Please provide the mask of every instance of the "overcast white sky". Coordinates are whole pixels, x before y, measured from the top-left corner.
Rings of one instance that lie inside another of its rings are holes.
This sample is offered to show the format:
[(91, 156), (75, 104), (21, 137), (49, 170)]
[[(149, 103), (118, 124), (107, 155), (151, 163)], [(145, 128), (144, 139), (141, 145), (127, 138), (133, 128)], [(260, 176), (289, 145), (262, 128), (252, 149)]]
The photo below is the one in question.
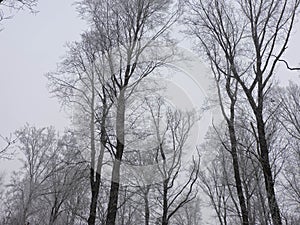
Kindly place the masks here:
[[(67, 126), (69, 121), (66, 115), (61, 109), (56, 99), (50, 97), (47, 87), (47, 80), (43, 74), (56, 69), (56, 65), (60, 60), (61, 56), (65, 54), (65, 42), (70, 41), (79, 40), (80, 34), (84, 29), (84, 22), (78, 18), (75, 8), (72, 4), (74, 0), (52, 0), (48, 1), (40, 1), (37, 10), (40, 12), (35, 15), (31, 14), (27, 11), (19, 11), (12, 19), (4, 21), (1, 25), (5, 29), (0, 32), (0, 134), (7, 137), (17, 129), (28, 123), (39, 127), (52, 125), (61, 131)], [(10, 171), (17, 166), (17, 161), (13, 161), (1, 160), (0, 167), (0, 173)], [(0, 140), (0, 147), (4, 144)]]
[[(38, 8), (39, 14), (33, 15), (26, 11), (22, 11), (15, 15), (13, 19), (5, 21), (3, 23), (4, 30), (0, 32), (0, 130), (0, 134), (7, 135), (23, 125), (27, 122), (39, 126), (55, 125), (60, 130), (69, 123), (67, 118), (61, 111), (56, 99), (50, 98), (46, 85), (47, 81), (44, 75), (47, 72), (54, 70), (61, 57), (65, 52), (64, 44), (68, 41), (79, 40), (79, 35), (84, 29), (84, 22), (79, 19), (74, 6), (72, 6), (73, 0), (53, 0), (49, 1), (40, 1)], [(285, 58), (289, 61), (291, 65), (299, 66), (300, 60), (300, 28), (298, 23), (294, 34)], [(293, 76), (298, 77), (299, 72), (295, 72), (291, 75), (287, 76), (286, 70), (284, 69), (278, 71), (285, 82)]]
[(84, 23), (78, 17), (74, 6), (71, 6), (72, 0), (53, 0), (49, 1), (40, 1), (38, 8), (40, 12), (34, 16), (27, 11), (22, 11), (17, 14), (12, 19), (3, 22), (4, 30), (0, 32), (0, 125), (0, 134), (7, 135), (23, 125), (27, 122), (39, 126), (46, 126), (53, 125), (61, 129), (68, 124), (64, 112), (60, 112), (60, 108), (56, 99), (50, 98), (46, 85), (47, 81), (43, 74), (55, 69), (56, 65), (65, 51), (64, 45), (68, 41), (79, 40), (79, 34), (84, 30)]

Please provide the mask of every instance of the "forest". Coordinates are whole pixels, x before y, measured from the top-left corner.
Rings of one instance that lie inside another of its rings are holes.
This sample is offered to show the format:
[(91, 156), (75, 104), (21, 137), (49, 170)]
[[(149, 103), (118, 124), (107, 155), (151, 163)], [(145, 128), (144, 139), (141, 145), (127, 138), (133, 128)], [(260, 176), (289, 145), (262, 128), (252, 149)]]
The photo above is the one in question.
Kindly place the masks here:
[[(80, 34), (80, 40), (68, 42), (65, 47), (65, 53), (55, 68), (42, 74), (47, 80), (49, 93), (69, 115), (70, 126), (61, 133), (55, 126), (41, 127), (26, 123), (7, 137), (0, 133), (0, 163), (6, 161), (18, 161), (21, 167), (7, 175), (0, 173), (0, 225), (210, 225), (300, 225), (300, 82), (291, 81), (286, 85), (280, 82), (280, 71), (292, 72), (299, 81), (300, 77), (300, 68), (286, 60), (285, 54), (299, 21), (300, 0), (77, 0), (72, 6), (88, 27)], [(22, 11), (37, 13), (38, 0), (0, 0), (0, 22), (13, 19), (12, 14)], [(0, 37), (7, 30), (1, 26)], [(181, 45), (181, 39), (187, 40), (185, 45)]]

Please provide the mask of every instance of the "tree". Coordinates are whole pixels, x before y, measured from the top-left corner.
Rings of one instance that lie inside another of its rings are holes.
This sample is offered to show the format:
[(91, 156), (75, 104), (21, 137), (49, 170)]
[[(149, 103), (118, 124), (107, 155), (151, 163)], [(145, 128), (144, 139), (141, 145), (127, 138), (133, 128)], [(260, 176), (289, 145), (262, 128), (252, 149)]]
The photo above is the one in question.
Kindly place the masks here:
[[(78, 3), (78, 10), (91, 25), (92, 29), (88, 34), (88, 48), (77, 50), (73, 47), (75, 53), (78, 57), (71, 56), (66, 70), (50, 75), (50, 78), (56, 86), (54, 89), (57, 93), (63, 94), (65, 98), (79, 94), (85, 102), (83, 106), (84, 110), (88, 109), (84, 106), (87, 102), (90, 113), (90, 131), (94, 133), (94, 124), (97, 120), (104, 130), (99, 132), (103, 136), (102, 141), (105, 141), (106, 135), (104, 119), (108, 112), (97, 114), (101, 117), (96, 118), (96, 114), (95, 109), (104, 109), (104, 96), (108, 98), (106, 101), (114, 104), (114, 110), (116, 110), (115, 121), (116, 144), (111, 143), (110, 146), (114, 146), (111, 153), (115, 157), (111, 188), (110, 201), (107, 220), (109, 224), (113, 224), (116, 216), (118, 198), (119, 182), (119, 164), (122, 159), (124, 148), (124, 133), (125, 107), (126, 95), (131, 93), (142, 78), (148, 75), (157, 67), (162, 64), (168, 56), (161, 56), (154, 51), (150, 41), (157, 39), (166, 34), (167, 29), (172, 25), (178, 14), (177, 9), (174, 14), (167, 14), (167, 7), (171, 5), (172, 1), (134, 1), (130, 2), (106, 0), (108, 1), (84, 1)], [(96, 183), (100, 184), (100, 170), (102, 160), (98, 161), (98, 168), (94, 162), (95, 135), (91, 133), (91, 178), (96, 176)], [(100, 188), (97, 184), (92, 190), (92, 202), (90, 220), (90, 224), (95, 224), (95, 204), (97, 197), (96, 191)], [(58, 76), (69, 72), (77, 77), (67, 80)], [(78, 98), (75, 98), (78, 105), (82, 104)], [(147, 58), (143, 56), (146, 52), (149, 54)], [(92, 172), (97, 167), (97, 173)], [(72, 93), (68, 92), (64, 90), (72, 90)], [(86, 43), (87, 38), (82, 41)], [(142, 39), (146, 39), (143, 44)], [(105, 144), (101, 144), (105, 149)], [(90, 82), (95, 79), (98, 81)], [(101, 99), (99, 102), (97, 98)]]
[[(132, 98), (131, 106), (135, 106), (133, 110), (134, 114), (128, 113), (132, 118), (127, 121), (133, 128), (126, 132), (128, 143), (121, 171), (121, 175), (125, 179), (127, 192), (138, 193), (127, 200), (130, 205), (126, 205), (120, 204), (121, 209), (130, 208), (137, 209), (141, 206), (134, 202), (144, 202), (143, 222), (137, 218), (131, 221), (130, 224), (143, 224), (148, 225), (154, 222), (164, 225), (171, 224), (175, 224), (179, 218), (189, 220), (190, 213), (180, 217), (180, 212), (184, 212), (184, 208), (189, 208), (196, 199), (198, 193), (195, 188), (198, 177), (199, 163), (198, 154), (195, 158), (185, 162), (186, 158), (193, 154), (193, 146), (189, 146), (189, 140), (192, 128), (197, 120), (197, 115), (193, 112), (183, 112), (176, 109), (172, 109), (160, 95), (147, 95), (143, 98), (144, 93), (135, 93)], [(119, 216), (118, 224), (123, 224), (125, 216), (122, 211)], [(199, 217), (194, 219), (196, 225), (199, 221)], [(134, 218), (138, 211), (130, 217)]]
[[(116, 143), (109, 146), (114, 146), (112, 153), (114, 159), (111, 183), (111, 187), (106, 224), (115, 224), (117, 209), (119, 189), (120, 169), (120, 162), (122, 161), (124, 149), (124, 129), (126, 105), (126, 99), (135, 88), (140, 81), (166, 60), (169, 56), (161, 56), (151, 45), (153, 40), (162, 41), (164, 36), (168, 41), (167, 31), (177, 18), (179, 10), (175, 7), (175, 12), (171, 12), (168, 7), (174, 8), (171, 0), (155, 1), (150, 1), (146, 0), (140, 1), (135, 0), (131, 1), (109, 0), (104, 1), (83, 1), (78, 3), (78, 9), (81, 14), (91, 25), (91, 29), (90, 36), (92, 41), (90, 46), (89, 53), (93, 61), (89, 61), (90, 65), (83, 70), (81, 67), (79, 75), (87, 74), (86, 68), (91, 69), (91, 64), (98, 63), (96, 67), (92, 67), (96, 72), (91, 73), (96, 77), (103, 75), (104, 79), (101, 80), (99, 89), (93, 88), (97, 85), (93, 83), (90, 89), (84, 84), (87, 89), (77, 88), (83, 95), (86, 90), (90, 90), (87, 98), (90, 103), (89, 106), (96, 104), (94, 97), (93, 90), (99, 90), (107, 95), (113, 104), (116, 111), (115, 118), (115, 131)], [(89, 224), (95, 224), (95, 203), (91, 210)], [(94, 123), (94, 113), (90, 113), (91, 127)], [(94, 139), (91, 133), (91, 149), (93, 149), (93, 144)], [(92, 165), (91, 170), (93, 170), (93, 150), (91, 151)], [(99, 184), (97, 188), (91, 188), (95, 190), (94, 199), (96, 199), (96, 192), (99, 188)], [(101, 172), (97, 171), (96, 176), (100, 176)], [(68, 83), (63, 81), (61, 87)], [(78, 68), (78, 66), (73, 64), (74, 68)], [(147, 51), (147, 57), (143, 56)], [(106, 132), (100, 132), (103, 136)], [(101, 166), (101, 161), (97, 164)], [(104, 104), (100, 104), (100, 108)]]
[[(228, 223), (228, 214), (230, 202), (228, 195), (228, 191), (226, 188), (226, 179), (228, 182), (228, 177), (223, 176), (223, 172), (224, 168), (224, 160), (220, 160), (216, 158), (212, 160), (211, 165), (208, 166), (205, 171), (200, 171), (199, 176), (199, 186), (203, 192), (208, 198), (209, 202), (216, 214), (220, 225), (224, 225)], [(220, 156), (224, 159), (224, 155)]]
[(259, 2), (255, 1), (241, 1), (237, 0), (232, 2), (218, 1), (188, 1), (193, 15), (189, 19), (190, 31), (192, 35), (196, 36), (211, 62), (217, 65), (217, 70), (226, 75), (226, 68), (230, 68), (230, 76), (237, 81), (243, 91), (255, 117), (255, 132), (258, 138), (259, 150), (259, 160), (262, 168), (269, 207), (274, 225), (281, 225), (282, 221), (274, 186), (274, 176), (272, 173), (269, 154), (270, 148), (266, 134), (266, 127), (267, 121), (264, 116), (265, 106), (265, 97), (269, 90), (276, 66), (281, 58), (287, 47), (299, 5), (299, 1), (283, 1), (275, 0)]
[(6, 192), (7, 196), (4, 201), (6, 208), (6, 216), (4, 224), (18, 224), (22, 225), (28, 222), (33, 223), (54, 225), (60, 222), (64, 219), (61, 215), (70, 211), (65, 203), (76, 194), (84, 182), (86, 177), (85, 170), (86, 166), (80, 157), (74, 136), (67, 133), (61, 138), (57, 137), (54, 128), (40, 128), (40, 129), (26, 125), (24, 128), (18, 130), (16, 133), (19, 138), (17, 143), (20, 151), (23, 155), (22, 162), (22, 170), (14, 174)]
[[(228, 145), (223, 139), (221, 142), (223, 146), (231, 155), (234, 174), (235, 184), (237, 191), (241, 213), (242, 221), (242, 225), (249, 225), (249, 215), (246, 205), (242, 183), (240, 167), (240, 163), (238, 157), (238, 140), (236, 132), (236, 104), (238, 100), (238, 96), (239, 90), (237, 81), (232, 79), (231, 72), (229, 67), (225, 68), (224, 74), (222, 74), (220, 70), (217, 70), (218, 66), (216, 58), (212, 59), (211, 67), (214, 74), (214, 78), (216, 83), (219, 98), (219, 102), (221, 109), (222, 114), (226, 122), (229, 135), (230, 144)], [(223, 86), (225, 86), (225, 90), (223, 90)]]
[(277, 117), (283, 129), (280, 135), (284, 137), (287, 146), (287, 150), (284, 156), (285, 158), (285, 163), (283, 166), (283, 172), (281, 182), (284, 194), (283, 199), (285, 204), (289, 206), (287, 210), (287, 215), (284, 216), (287, 223), (296, 224), (297, 218), (299, 219), (299, 214), (295, 213), (291, 213), (292, 211), (297, 212), (300, 206), (300, 202), (299, 200), (300, 194), (299, 177), (299, 173), (300, 145), (299, 147), (300, 139), (300, 120), (299, 116), (300, 104), (300, 90), (299, 85), (294, 83), (290, 83), (287, 87), (280, 87), (276, 88), (273, 99), (274, 103), (277, 108), (279, 112)]
[(38, 129), (27, 126), (17, 131), (16, 134), (19, 138), (19, 148), (24, 157), (23, 165), (24, 169), (21, 173), (17, 174), (12, 178), (11, 191), (12, 197), (17, 197), (16, 201), (11, 201), (15, 208), (11, 208), (12, 219), (14, 220), (13, 224), (25, 224), (31, 216), (33, 216), (38, 209), (38, 203), (34, 200), (39, 197), (45, 181), (51, 173), (47, 168), (48, 165), (52, 156), (48, 154), (52, 151), (54, 136), (55, 134), (53, 128), (43, 129)]
[[(184, 168), (183, 159), (188, 151), (184, 148), (188, 148), (185, 144), (189, 136), (192, 126), (195, 122), (194, 116), (190, 113), (185, 113), (178, 111), (174, 111), (167, 109), (165, 117), (166, 119), (166, 128), (162, 130), (161, 125), (164, 112), (163, 111), (162, 102), (158, 101), (158, 106), (156, 111), (153, 107), (153, 105), (149, 105), (149, 109), (151, 113), (154, 125), (157, 145), (155, 158), (160, 175), (162, 179), (162, 183), (158, 187), (158, 191), (160, 194), (160, 199), (163, 199), (158, 204), (162, 206), (161, 223), (162, 225), (166, 225), (170, 224), (174, 216), (180, 210), (197, 197), (197, 192), (194, 188), (198, 177), (200, 158), (194, 159), (191, 162), (190, 168)], [(179, 178), (181, 176), (186, 176), (187, 179), (182, 178), (180, 183)]]
[[(75, 197), (78, 199), (77, 193), (83, 192), (82, 189), (87, 183), (86, 162), (82, 158), (80, 151), (79, 151), (75, 136), (71, 132), (66, 133), (58, 140), (57, 145), (59, 149), (55, 152), (56, 157), (51, 159), (50, 168), (53, 172), (46, 182), (43, 191), (42, 195), (41, 200), (47, 211), (49, 219), (48, 225), (52, 225), (65, 223), (67, 224), (72, 223), (71, 219), (67, 221), (63, 214), (71, 214), (71, 209), (67, 206), (66, 202)], [(81, 193), (81, 198), (84, 198)]]
[[(57, 72), (47, 74), (50, 84), (50, 89), (62, 102), (66, 106), (70, 106), (73, 113), (73, 119), (82, 120), (77, 125), (75, 120), (73, 122), (83, 142), (82, 149), (87, 141), (90, 149), (90, 176), (91, 197), (89, 223), (94, 225), (96, 217), (97, 202), (101, 180), (101, 173), (105, 148), (106, 148), (108, 127), (107, 124), (108, 111), (111, 106), (111, 102), (107, 96), (107, 92), (104, 86), (107, 81), (107, 76), (103, 71), (104, 66), (102, 62), (101, 54), (95, 46), (95, 37), (92, 32), (87, 32), (82, 35), (82, 42), (76, 42), (68, 45), (69, 51), (67, 55), (60, 65)], [(98, 154), (97, 147), (100, 144), (100, 151)], [(100, 140), (96, 138), (100, 132)], [(88, 127), (88, 129), (81, 129), (84, 127)], [(88, 124), (84, 121), (87, 120)]]

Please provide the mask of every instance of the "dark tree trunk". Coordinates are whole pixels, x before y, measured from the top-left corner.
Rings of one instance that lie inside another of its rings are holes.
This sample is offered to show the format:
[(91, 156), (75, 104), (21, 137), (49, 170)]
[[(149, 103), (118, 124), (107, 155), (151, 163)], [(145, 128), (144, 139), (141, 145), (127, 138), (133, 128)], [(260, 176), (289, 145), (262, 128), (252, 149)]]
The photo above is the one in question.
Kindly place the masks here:
[(110, 194), (107, 213), (106, 225), (115, 225), (116, 216), (117, 212), (118, 199), (120, 183), (115, 179), (119, 179), (120, 174), (120, 162), (116, 159), (113, 166), (113, 177), (111, 181)]
[(231, 152), (233, 165), (235, 182), (236, 184), (237, 193), (241, 210), (242, 216), (242, 224), (244, 225), (248, 225), (249, 223), (249, 219), (248, 210), (247, 210), (244, 196), (243, 192), (242, 183), (240, 175), (240, 168), (238, 159), (237, 148), (237, 142), (236, 138), (234, 125), (233, 123), (229, 123), (229, 129), (231, 145)]
[[(231, 82), (231, 78), (228, 76), (226, 79), (226, 92), (230, 99), (230, 114), (229, 119), (226, 115), (224, 111), (223, 106), (221, 106), (223, 110), (222, 111), (224, 117), (225, 117), (228, 127), (231, 147), (230, 151), (232, 158), (232, 162), (234, 171), (234, 175), (237, 193), (239, 201), (239, 203), (242, 215), (242, 225), (249, 225), (249, 214), (246, 205), (243, 190), (240, 172), (240, 168), (239, 163), (237, 149), (237, 139), (235, 129), (235, 105), (237, 98), (236, 96), (238, 92), (238, 91), (237, 87), (232, 93)], [(221, 95), (219, 90), (219, 97), (221, 100)]]
[(263, 74), (261, 68), (261, 60), (258, 56), (257, 69), (257, 74), (256, 74), (258, 82), (258, 88), (257, 105), (256, 109), (252, 107), (255, 114), (257, 126), (259, 146), (260, 152), (260, 159), (264, 177), (265, 186), (267, 194), (268, 203), (272, 219), (273, 225), (282, 225), (282, 221), (279, 208), (275, 194), (274, 183), (269, 157), (269, 149), (266, 138), (265, 127), (265, 123), (263, 117), (264, 90), (263, 79)]
[(276, 198), (274, 186), (274, 182), (272, 174), (271, 165), (270, 167), (269, 153), (265, 132), (265, 125), (262, 118), (262, 114), (259, 114), (255, 117), (257, 117), (257, 125), (259, 142), (260, 152), (260, 157), (264, 178), (265, 186), (267, 194), (268, 203), (270, 210), (271, 215), (274, 225), (282, 225), (282, 221), (280, 213), (280, 211)]
[(257, 105), (255, 102), (251, 89), (248, 89), (238, 76), (236, 71), (234, 71), (235, 75), (239, 82), (242, 86), (245, 93), (252, 109), (255, 115), (257, 127), (258, 137), (258, 143), (260, 151), (259, 153), (260, 157), (260, 164), (261, 164), (264, 177), (264, 181), (267, 194), (268, 203), (272, 219), (273, 225), (282, 225), (282, 221), (278, 204), (276, 198), (274, 186), (274, 182), (271, 169), (269, 157), (269, 150), (266, 138), (265, 129), (265, 123), (263, 119), (263, 115), (264, 91), (263, 78), (263, 74), (261, 70), (261, 60), (258, 56), (257, 63), (257, 69), (256, 73), (257, 85)]
[(168, 218), (167, 220), (168, 212), (168, 198), (167, 200), (168, 192), (168, 179), (166, 179), (163, 184), (163, 210), (162, 221), (162, 225), (168, 225)]
[(120, 184), (119, 185), (120, 179), (120, 168), (123, 154), (124, 150), (124, 137), (125, 115), (125, 87), (124, 89), (120, 91), (120, 96), (119, 94), (118, 102), (116, 120), (116, 124), (117, 142), (115, 159), (113, 163), (113, 167), (111, 181), (110, 194), (107, 213), (106, 225), (115, 225), (116, 221), (117, 208), (118, 204), (118, 200)]
[(150, 188), (150, 185), (147, 185), (146, 188), (146, 190), (144, 194), (145, 210), (145, 225), (149, 225), (150, 214), (149, 203), (148, 196)]
[(96, 218), (97, 202), (99, 193), (100, 181), (100, 174), (96, 173), (96, 181), (94, 181), (94, 175), (95, 171), (94, 168), (92, 168), (90, 169), (90, 173), (91, 179), (90, 177), (91, 183), (91, 190), (92, 194), (90, 206), (90, 214), (88, 220), (88, 224), (91, 225), (95, 225)]

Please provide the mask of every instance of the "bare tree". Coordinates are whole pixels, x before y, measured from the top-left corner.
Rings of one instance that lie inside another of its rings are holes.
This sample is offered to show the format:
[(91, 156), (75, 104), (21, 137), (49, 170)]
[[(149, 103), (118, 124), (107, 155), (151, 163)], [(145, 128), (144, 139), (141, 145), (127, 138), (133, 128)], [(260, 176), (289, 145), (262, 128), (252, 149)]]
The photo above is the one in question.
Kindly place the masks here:
[(174, 8), (172, 1), (168, 0), (157, 1), (139, 0), (126, 1), (114, 0), (107, 0), (105, 1), (83, 1), (78, 4), (79, 10), (92, 26), (95, 36), (96, 45), (106, 63), (108, 70), (108, 76), (110, 81), (106, 83), (104, 87), (108, 92), (116, 107), (115, 124), (116, 140), (112, 173), (110, 194), (108, 207), (106, 224), (109, 225), (115, 224), (117, 209), (120, 184), (120, 165), (123, 157), (125, 140), (124, 126), (126, 117), (125, 113), (126, 109), (126, 100), (140, 81), (157, 67), (165, 62), (165, 56), (160, 56), (157, 51), (151, 51), (151, 54), (147, 54), (147, 59), (141, 55), (151, 49), (151, 41), (160, 39), (167, 34), (167, 30), (174, 22), (178, 15), (178, 10), (172, 11), (167, 8)]
[[(230, 76), (236, 80), (241, 87), (255, 116), (256, 127), (255, 127), (259, 145), (259, 157), (263, 172), (269, 207), (274, 225), (281, 225), (282, 223), (279, 206), (276, 198), (274, 186), (274, 177), (272, 173), (269, 155), (270, 147), (266, 135), (266, 118), (264, 118), (265, 102), (265, 97), (270, 87), (271, 79), (274, 75), (275, 68), (287, 47), (300, 1), (282, 1), (276, 0), (259, 2), (255, 1), (237, 1), (232, 2), (218, 1), (189, 1), (194, 16), (190, 17), (189, 21), (191, 33), (197, 37), (206, 53), (209, 57), (210, 61), (215, 60), (217, 55), (217, 69), (222, 73), (226, 72), (225, 68), (229, 65), (231, 72)], [(219, 59), (223, 59), (222, 63), (218, 64)]]
[[(237, 81), (232, 79), (230, 70), (229, 66), (222, 72), (218, 70), (218, 66), (216, 56), (211, 59), (211, 66), (214, 76), (218, 92), (219, 102), (223, 116), (226, 122), (229, 135), (230, 144), (229, 147), (225, 140), (220, 140), (224, 148), (231, 154), (232, 158), (233, 171), (234, 171), (235, 184), (237, 191), (241, 213), (242, 220), (242, 224), (245, 225), (249, 224), (249, 215), (246, 205), (242, 183), (239, 159), (238, 158), (238, 140), (236, 132), (236, 104), (238, 100), (238, 85)], [(223, 90), (223, 86), (225, 86), (225, 90)], [(217, 134), (219, 132), (216, 130)]]
[[(101, 180), (101, 173), (103, 161), (107, 140), (107, 134), (108, 127), (106, 123), (108, 115), (108, 111), (111, 106), (111, 102), (107, 96), (107, 92), (104, 86), (106, 82), (105, 78), (104, 67), (101, 60), (103, 60), (99, 54), (98, 50), (95, 46), (93, 34), (86, 32), (82, 36), (82, 41), (73, 43), (69, 45), (69, 50), (68, 54), (59, 67), (57, 72), (47, 74), (50, 84), (51, 91), (61, 100), (64, 105), (70, 106), (73, 113), (73, 120), (78, 114), (80, 122), (78, 127), (81, 137), (89, 142), (90, 166), (90, 175), (91, 199), (89, 220), (91, 225), (95, 223), (96, 216), (97, 202)], [(86, 122), (82, 118), (88, 119), (88, 130), (80, 129), (86, 127)], [(100, 152), (96, 150), (100, 144)], [(100, 139), (96, 138), (100, 132)]]
[(293, 224), (292, 219), (296, 224), (297, 216), (299, 221), (299, 214), (295, 213), (292, 213), (292, 211), (297, 212), (300, 206), (300, 193), (299, 178), (300, 170), (299, 172), (300, 146), (299, 147), (300, 139), (300, 120), (299, 116), (300, 104), (300, 90), (299, 85), (294, 83), (290, 83), (287, 87), (283, 88), (279, 88), (275, 89), (274, 97), (273, 100), (276, 107), (278, 108), (279, 114), (277, 118), (280, 122), (283, 128), (281, 135), (286, 139), (287, 147), (285, 157), (285, 162), (281, 182), (284, 194), (284, 201), (288, 207), (286, 215), (284, 216), (287, 223)]
[(277, 102), (280, 108), (280, 113), (281, 115), (280, 120), (285, 129), (291, 137), (299, 141), (300, 139), (300, 129), (299, 114), (296, 112), (299, 112), (300, 108), (299, 98), (300, 96), (300, 90), (299, 85), (292, 83), (291, 82), (287, 88), (281, 88), (277, 89), (279, 97), (279, 102)]
[(49, 216), (49, 220), (48, 224), (51, 225), (60, 224), (70, 222), (64, 220), (64, 212), (69, 212), (70, 210), (66, 204), (66, 202), (78, 193), (83, 186), (87, 185), (87, 175), (86, 171), (87, 163), (83, 160), (77, 145), (75, 137), (72, 133), (67, 133), (60, 139), (59, 139), (57, 144), (59, 148), (56, 152), (56, 157), (51, 160), (49, 167), (53, 172), (47, 180), (42, 192), (42, 200), (47, 209)]
[(23, 155), (22, 162), (22, 169), (13, 175), (6, 191), (7, 196), (4, 200), (6, 215), (7, 215), (5, 224), (25, 224), (28, 222), (33, 223), (54, 225), (55, 224), (63, 223), (64, 218), (61, 214), (66, 214), (71, 211), (67, 205), (66, 202), (73, 198), (86, 180), (86, 163), (83, 161), (78, 153), (78, 148), (73, 135), (66, 134), (62, 137), (56, 136), (56, 131), (52, 128), (44, 128), (38, 129), (27, 125), (16, 132), (19, 138), (17, 143)]
[[(224, 171), (229, 169), (225, 167), (229, 165), (224, 164), (226, 163), (224, 152), (221, 152), (221, 154), (216, 156), (210, 160), (209, 164), (207, 164), (205, 169), (201, 170), (199, 174), (199, 181), (198, 183), (199, 187), (208, 198), (209, 202), (216, 214), (219, 224), (224, 225), (229, 223), (229, 218), (231, 214), (230, 210), (232, 203), (229, 196), (228, 191), (227, 183), (230, 183), (231, 179), (228, 177), (226, 177), (226, 173)], [(223, 149), (222, 145), (220, 148)], [(210, 148), (207, 149), (210, 150)]]
[[(199, 166), (199, 161), (197, 153), (195, 160), (183, 161), (193, 152), (189, 144), (189, 139), (192, 128), (196, 120), (196, 115), (191, 112), (186, 113), (170, 108), (160, 95), (149, 95), (137, 92), (132, 97), (131, 108), (133, 113), (128, 112), (127, 123), (132, 129), (126, 129), (126, 139), (128, 144), (121, 168), (121, 175), (125, 183), (127, 192), (137, 193), (127, 199), (127, 204), (119, 203), (120, 211), (118, 211), (118, 224), (123, 224), (125, 220), (131, 218), (130, 224), (139, 224), (143, 223), (147, 225), (154, 223), (165, 224), (175, 224), (179, 217), (180, 212), (185, 212), (184, 209), (189, 207), (193, 203), (197, 196), (197, 192), (195, 188)], [(140, 209), (140, 202), (143, 202), (144, 210), (137, 210), (134, 213), (134, 209)], [(120, 193), (121, 199), (123, 199), (123, 192), (121, 188)], [(187, 214), (180, 219), (189, 219)], [(132, 215), (129, 216), (129, 208), (131, 208)], [(127, 209), (127, 216), (124, 215)], [(144, 217), (144, 221), (140, 220)]]
[[(152, 119), (154, 125), (155, 133), (154, 133), (157, 145), (155, 155), (155, 159), (158, 171), (162, 180), (161, 185), (157, 187), (162, 200), (158, 200), (162, 208), (161, 221), (161, 225), (167, 225), (171, 223), (174, 216), (181, 209), (197, 197), (197, 192), (194, 188), (198, 177), (200, 159), (196, 156), (197, 158), (190, 161), (190, 168), (184, 168), (183, 160), (187, 151), (186, 140), (187, 142), (192, 127), (196, 120), (194, 113), (184, 113), (177, 110), (173, 111), (169, 108), (165, 108), (163, 100), (159, 98), (153, 103), (146, 100)], [(163, 123), (163, 118), (165, 118), (166, 129), (162, 129), (161, 125)], [(188, 179), (181, 178), (182, 182), (179, 181), (181, 176), (186, 176)]]
[(20, 174), (16, 174), (13, 178), (11, 186), (13, 197), (18, 196), (15, 203), (17, 204), (11, 213), (15, 218), (15, 224), (24, 224), (30, 220), (39, 209), (38, 202), (36, 200), (39, 196), (47, 178), (51, 175), (52, 171), (47, 169), (49, 164), (50, 166), (51, 158), (54, 156), (52, 151), (54, 146), (53, 143), (55, 135), (54, 130), (50, 128), (46, 129), (38, 129), (27, 126), (25, 128), (21, 129), (16, 132), (18, 137), (20, 151), (24, 154), (24, 159), (23, 164), (24, 170)]

